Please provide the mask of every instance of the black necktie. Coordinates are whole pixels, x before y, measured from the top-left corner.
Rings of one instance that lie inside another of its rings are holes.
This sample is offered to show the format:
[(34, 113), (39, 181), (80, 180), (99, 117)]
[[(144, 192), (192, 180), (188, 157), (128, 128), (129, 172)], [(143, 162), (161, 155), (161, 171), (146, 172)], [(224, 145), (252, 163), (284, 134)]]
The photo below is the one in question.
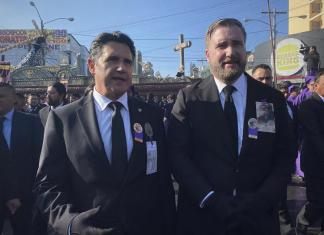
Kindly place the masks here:
[(3, 125), (5, 118), (6, 117), (0, 116), (0, 150), (1, 154), (7, 155), (9, 152), (9, 148), (5, 139), (3, 132)]
[(231, 143), (236, 155), (235, 157), (238, 157), (238, 134), (237, 115), (236, 110), (232, 96), (232, 94), (236, 89), (235, 87), (231, 85), (227, 85), (224, 89), (225, 100), (224, 107), (224, 111), (228, 127), (230, 131), (231, 139), (232, 143)]
[(112, 143), (111, 160), (112, 172), (118, 182), (121, 183), (126, 173), (127, 169), (128, 160), (127, 157), (127, 147), (126, 142), (125, 131), (123, 121), (120, 110), (121, 110), (122, 106), (123, 105), (119, 102), (110, 102), (109, 107), (113, 110), (112, 119), (112, 135), (111, 137)]

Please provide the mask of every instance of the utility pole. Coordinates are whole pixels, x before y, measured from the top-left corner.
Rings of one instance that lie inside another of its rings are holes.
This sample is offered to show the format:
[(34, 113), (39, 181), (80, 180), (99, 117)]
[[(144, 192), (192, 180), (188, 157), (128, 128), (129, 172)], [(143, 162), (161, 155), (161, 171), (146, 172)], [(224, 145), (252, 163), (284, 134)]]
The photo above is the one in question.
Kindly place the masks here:
[(179, 44), (176, 45), (174, 49), (174, 51), (179, 51), (180, 53), (180, 62), (178, 74), (184, 76), (185, 74), (184, 57), (184, 49), (187, 48), (191, 47), (192, 44), (191, 41), (184, 41), (184, 36), (185, 35), (181, 34), (179, 36)]
[(270, 33), (270, 37), (273, 61), (273, 72), (274, 84), (276, 88), (277, 86), (277, 82), (276, 63), (276, 36), (277, 32), (276, 25), (276, 18), (277, 14), (287, 14), (287, 12), (285, 11), (278, 11), (275, 9), (271, 11), (270, 8), (270, 0), (267, 0), (268, 6), (268, 11), (264, 11), (260, 13), (264, 14), (268, 14), (269, 19)]

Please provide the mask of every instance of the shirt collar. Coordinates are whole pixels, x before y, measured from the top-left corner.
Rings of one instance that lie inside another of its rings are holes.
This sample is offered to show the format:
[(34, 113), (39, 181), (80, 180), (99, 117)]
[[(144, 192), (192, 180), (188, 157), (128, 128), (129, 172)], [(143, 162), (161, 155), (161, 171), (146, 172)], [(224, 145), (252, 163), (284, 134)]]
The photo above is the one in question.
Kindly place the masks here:
[(9, 112), (4, 115), (5, 119), (5, 120), (12, 121), (14, 112), (14, 108), (12, 108)]
[[(232, 84), (240, 94), (243, 97), (245, 97), (247, 92), (247, 79), (244, 73), (242, 73), (238, 79)], [(215, 82), (219, 92), (219, 95), (227, 85), (225, 83), (214, 77)]]
[[(96, 103), (97, 103), (100, 110), (101, 111), (105, 110), (108, 105), (113, 101), (107, 97), (102, 95), (97, 91), (96, 90), (94, 86), (93, 92), (93, 96)], [(116, 101), (120, 102), (127, 111), (128, 111), (128, 99), (127, 92), (125, 92), (122, 96), (117, 99)]]
[(322, 101), (324, 102), (324, 97), (318, 94)]

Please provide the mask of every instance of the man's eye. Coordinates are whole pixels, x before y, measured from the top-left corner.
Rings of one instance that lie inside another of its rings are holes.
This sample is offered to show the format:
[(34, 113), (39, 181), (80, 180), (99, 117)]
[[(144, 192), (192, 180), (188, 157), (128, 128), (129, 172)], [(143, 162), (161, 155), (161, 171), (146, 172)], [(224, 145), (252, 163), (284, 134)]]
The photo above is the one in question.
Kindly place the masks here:
[(125, 60), (124, 63), (128, 65), (132, 65), (133, 63), (133, 61), (131, 60)]
[(219, 44), (215, 47), (218, 48), (222, 48), (222, 49), (227, 47), (227, 44), (225, 43), (221, 43), (223, 44)]

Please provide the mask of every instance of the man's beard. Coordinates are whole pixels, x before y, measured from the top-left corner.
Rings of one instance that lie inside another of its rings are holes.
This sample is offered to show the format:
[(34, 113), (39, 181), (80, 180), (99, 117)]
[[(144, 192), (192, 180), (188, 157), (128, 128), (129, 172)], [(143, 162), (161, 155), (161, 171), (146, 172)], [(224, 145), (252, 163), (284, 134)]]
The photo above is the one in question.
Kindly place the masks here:
[(245, 70), (246, 61), (233, 60), (230, 62), (235, 63), (238, 65), (233, 68), (226, 69), (224, 68), (226, 63), (229, 63), (229, 61), (222, 62), (221, 64), (215, 65), (210, 65), (210, 68), (213, 75), (218, 79), (228, 85), (233, 84), (240, 76)]
[(57, 106), (60, 104), (59, 101), (60, 100), (54, 100), (50, 98), (47, 100), (47, 104), (50, 106), (56, 107)]

